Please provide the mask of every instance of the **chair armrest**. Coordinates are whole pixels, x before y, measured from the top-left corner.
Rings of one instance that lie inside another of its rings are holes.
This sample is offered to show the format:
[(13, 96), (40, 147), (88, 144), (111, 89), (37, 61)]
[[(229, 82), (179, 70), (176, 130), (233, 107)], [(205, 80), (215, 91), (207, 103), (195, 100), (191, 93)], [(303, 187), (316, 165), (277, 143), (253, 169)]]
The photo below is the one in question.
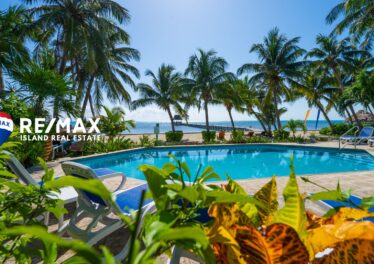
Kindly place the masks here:
[(122, 178), (120, 183), (119, 186), (113, 191), (119, 191), (125, 184), (127, 179), (126, 175), (120, 172), (114, 172), (112, 173), (103, 175), (98, 177), (98, 178), (102, 180), (107, 179), (118, 177), (120, 177)]

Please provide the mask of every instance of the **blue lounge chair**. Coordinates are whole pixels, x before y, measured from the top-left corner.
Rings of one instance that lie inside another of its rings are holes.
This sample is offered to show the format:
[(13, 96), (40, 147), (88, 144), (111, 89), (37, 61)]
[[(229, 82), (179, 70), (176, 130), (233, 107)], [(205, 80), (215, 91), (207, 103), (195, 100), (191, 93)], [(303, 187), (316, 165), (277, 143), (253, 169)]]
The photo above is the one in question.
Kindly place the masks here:
[[(345, 133), (339, 138), (339, 148), (343, 148), (345, 144), (349, 144), (350, 143), (354, 145), (356, 149), (356, 146), (362, 143), (368, 142), (368, 140), (372, 137), (374, 132), (374, 128), (372, 127), (363, 127), (359, 132), (358, 136), (353, 136), (347, 135), (350, 133), (354, 131), (355, 129), (357, 132), (358, 128), (359, 127), (353, 127)], [(341, 144), (343, 144), (343, 146), (341, 147)]]
[[(337, 201), (333, 200), (328, 200), (314, 201), (317, 203), (322, 207), (327, 210), (333, 209), (334, 208), (336, 209), (342, 207), (359, 208), (359, 206), (362, 202), (362, 200), (360, 197), (353, 195), (351, 195), (349, 199), (350, 199), (350, 202)], [(366, 220), (374, 222), (374, 218), (373, 217), (370, 217), (361, 219), (362, 220)], [(371, 213), (374, 213), (374, 206), (372, 207), (370, 207), (368, 211)]]
[[(40, 181), (35, 180), (32, 176), (24, 167), (13, 154), (7, 151), (3, 151), (3, 153), (10, 157), (6, 159), (6, 163), (13, 172), (20, 180), (26, 184), (39, 185), (44, 184)], [(90, 173), (96, 178), (102, 180), (115, 177), (122, 177), (121, 182), (115, 191), (121, 189), (124, 185), (126, 181), (126, 177), (124, 174), (108, 169), (97, 169), (93, 170), (87, 167)], [(60, 193), (53, 193), (53, 198), (61, 200), (63, 206), (77, 201), (78, 195), (74, 188), (70, 187), (65, 187), (60, 189)], [(45, 214), (44, 224), (48, 225), (49, 221), (49, 214)], [(64, 219), (63, 215), (59, 220), (59, 227), (63, 226)]]
[[(112, 218), (113, 214), (119, 216), (123, 215), (130, 216), (130, 211), (138, 211), (142, 191), (147, 190), (147, 185), (144, 184), (127, 190), (118, 191), (114, 193), (114, 199), (115, 203), (114, 207), (111, 203), (92, 193), (76, 189), (78, 196), (78, 207), (68, 223), (59, 230), (60, 234), (67, 232), (70, 236), (84, 241), (90, 245), (94, 245), (104, 238), (121, 228), (127, 228), (126, 224), (119, 218)], [(61, 165), (66, 175), (70, 175), (85, 179), (95, 179), (97, 178), (93, 172), (89, 167), (73, 162), (65, 162)], [(149, 199), (144, 202), (142, 210), (142, 214), (140, 218), (142, 223), (145, 215), (154, 211), (155, 209), (153, 200)], [(125, 244), (122, 250), (115, 256), (116, 260), (121, 260), (125, 259), (128, 253), (130, 244), (130, 238)], [(84, 218), (89, 219), (89, 223), (83, 228), (79, 227), (79, 222)], [(96, 231), (93, 229), (100, 223), (104, 227)], [(139, 229), (137, 234), (138, 235), (141, 229)]]

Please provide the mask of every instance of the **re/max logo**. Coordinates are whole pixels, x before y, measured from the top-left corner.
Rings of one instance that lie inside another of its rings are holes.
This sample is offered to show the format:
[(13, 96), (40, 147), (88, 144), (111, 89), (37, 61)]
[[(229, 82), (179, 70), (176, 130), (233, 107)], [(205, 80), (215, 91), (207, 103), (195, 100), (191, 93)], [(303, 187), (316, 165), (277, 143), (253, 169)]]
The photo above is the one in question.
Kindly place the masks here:
[(11, 126), (11, 122), (9, 121), (0, 120), (0, 126), (5, 126), (10, 128)]
[[(94, 120), (89, 117), (88, 121), (90, 123), (90, 127), (88, 130), (85, 126), (83, 120), (79, 117), (75, 122), (74, 127), (71, 131), (72, 123), (71, 118), (61, 119), (52, 118), (47, 125), (45, 118), (35, 118), (34, 125), (34, 133), (43, 133), (47, 134), (51, 132), (52, 129), (55, 125), (56, 133), (60, 133), (64, 129), (68, 133), (100, 133), (98, 125), (100, 118)], [(32, 120), (27, 118), (20, 118), (20, 133), (25, 133), (25, 131), (32, 134), (31, 128), (33, 124)]]

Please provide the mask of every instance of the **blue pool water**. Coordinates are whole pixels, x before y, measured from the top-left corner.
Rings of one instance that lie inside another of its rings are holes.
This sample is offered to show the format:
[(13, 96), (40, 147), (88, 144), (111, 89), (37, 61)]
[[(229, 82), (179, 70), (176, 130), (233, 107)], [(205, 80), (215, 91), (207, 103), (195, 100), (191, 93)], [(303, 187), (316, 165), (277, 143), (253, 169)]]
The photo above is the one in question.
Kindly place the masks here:
[(142, 164), (148, 164), (160, 167), (167, 162), (171, 161), (167, 154), (172, 154), (189, 165), (192, 175), (196, 173), (200, 164), (213, 166), (216, 172), (225, 180), (227, 174), (234, 179), (249, 179), (269, 177), (273, 175), (280, 176), (284, 176), (289, 175), (290, 156), (293, 155), (294, 159), (295, 168), (297, 175), (345, 172), (374, 170), (374, 157), (368, 153), (364, 151), (328, 149), (324, 148), (295, 146), (263, 145), (251, 145), (229, 146), (225, 145), (219, 146), (179, 147), (145, 149), (106, 155), (96, 157), (77, 160), (77, 162), (84, 164), (94, 169), (101, 168), (110, 168), (117, 171), (122, 172), (129, 177), (140, 179), (144, 179), (143, 174), (137, 170), (138, 166)]

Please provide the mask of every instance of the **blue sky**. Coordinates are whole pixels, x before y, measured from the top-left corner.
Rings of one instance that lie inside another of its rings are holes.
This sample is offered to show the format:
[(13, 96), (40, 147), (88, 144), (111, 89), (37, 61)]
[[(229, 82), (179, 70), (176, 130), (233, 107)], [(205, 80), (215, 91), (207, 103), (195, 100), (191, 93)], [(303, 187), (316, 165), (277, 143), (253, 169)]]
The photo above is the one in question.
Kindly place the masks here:
[[(213, 0), (117, 0), (124, 6), (129, 9), (132, 19), (130, 24), (126, 26), (132, 40), (131, 46), (138, 49), (141, 53), (141, 61), (135, 64), (143, 75), (139, 81), (144, 82), (149, 81), (144, 76), (145, 70), (150, 69), (154, 71), (163, 63), (173, 64), (178, 71), (184, 71), (190, 56), (199, 48), (215, 50), (228, 61), (230, 71), (236, 72), (237, 68), (248, 62), (255, 62), (257, 59), (255, 55), (248, 52), (251, 45), (262, 41), (267, 32), (276, 26), (288, 37), (301, 36), (300, 46), (306, 49), (311, 49), (314, 45), (316, 35), (320, 33), (328, 34), (333, 26), (325, 25), (325, 17), (331, 8), (340, 1), (336, 0)], [(153, 105), (133, 112), (128, 112), (128, 117), (140, 121), (168, 121), (168, 115)], [(294, 118), (303, 120), (308, 107), (303, 99), (291, 104), (285, 104), (289, 111), (281, 118), (286, 119)], [(228, 116), (223, 106), (210, 106), (210, 120), (217, 121), (228, 120)], [(191, 121), (204, 121), (204, 113), (193, 109), (190, 113)], [(254, 118), (236, 112), (233, 117), (237, 120), (254, 120)], [(6, 8), (10, 4), (16, 4), (20, 1), (1, 0), (0, 9)], [(330, 115), (332, 119), (341, 119), (336, 112), (332, 111)], [(317, 109), (312, 109), (311, 119), (316, 119)], [(136, 92), (131, 91), (133, 98), (137, 98)]]

